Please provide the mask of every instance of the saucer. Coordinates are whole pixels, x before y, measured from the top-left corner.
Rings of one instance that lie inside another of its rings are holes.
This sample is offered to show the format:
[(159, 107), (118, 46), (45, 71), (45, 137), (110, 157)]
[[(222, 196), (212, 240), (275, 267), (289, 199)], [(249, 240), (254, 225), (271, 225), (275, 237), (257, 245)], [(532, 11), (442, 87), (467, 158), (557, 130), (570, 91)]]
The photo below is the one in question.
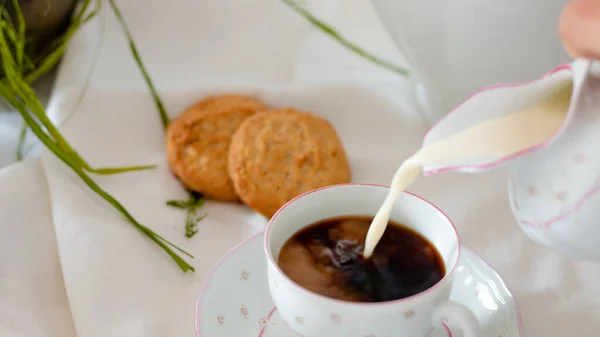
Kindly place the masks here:
[[(240, 244), (223, 257), (207, 278), (196, 302), (195, 323), (197, 337), (220, 337), (225, 336), (248, 337), (298, 337), (279, 316), (270, 296), (267, 278), (267, 263), (263, 248), (264, 233), (259, 233)], [(451, 294), (450, 299), (465, 305), (473, 311), (479, 320), (483, 332), (482, 337), (523, 337), (523, 332), (521, 316), (517, 303), (500, 277), (478, 254), (463, 246)], [(441, 327), (435, 329), (430, 333), (429, 337), (460, 337), (463, 333), (449, 320)]]

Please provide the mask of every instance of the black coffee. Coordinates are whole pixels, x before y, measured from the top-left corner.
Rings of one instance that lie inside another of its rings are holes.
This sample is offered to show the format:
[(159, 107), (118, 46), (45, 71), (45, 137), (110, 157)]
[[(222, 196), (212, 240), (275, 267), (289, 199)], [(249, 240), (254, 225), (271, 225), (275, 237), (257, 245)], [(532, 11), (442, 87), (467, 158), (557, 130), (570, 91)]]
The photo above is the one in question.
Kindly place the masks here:
[(363, 259), (362, 254), (366, 235), (373, 217), (352, 216), (325, 220), (314, 224), (298, 232), (284, 244), (278, 258), (278, 264), (285, 274), (301, 286), (327, 297), (356, 302), (381, 302), (395, 300), (411, 296), (430, 288), (443, 278), (445, 271), (444, 262), (436, 248), (425, 238), (413, 230), (391, 221), (370, 259)]

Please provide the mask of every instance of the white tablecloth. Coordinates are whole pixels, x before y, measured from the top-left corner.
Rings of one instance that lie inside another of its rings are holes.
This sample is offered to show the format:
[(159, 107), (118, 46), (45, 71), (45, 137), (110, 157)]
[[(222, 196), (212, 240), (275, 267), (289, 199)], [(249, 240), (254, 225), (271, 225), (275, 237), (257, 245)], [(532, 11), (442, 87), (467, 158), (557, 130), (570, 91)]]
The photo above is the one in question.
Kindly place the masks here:
[[(157, 171), (97, 178), (101, 185), (114, 194), (140, 219), (184, 247), (203, 256), (195, 261), (196, 274), (181, 274), (168, 257), (83, 186), (76, 178), (50, 155), (5, 168), (0, 173), (0, 336), (56, 336), (64, 337), (123, 336), (132, 337), (193, 336), (193, 299), (209, 268), (232, 246), (263, 227), (265, 220), (242, 207), (210, 203), (210, 220), (203, 224), (203, 230), (211, 234), (185, 241), (181, 234), (182, 213), (175, 211), (156, 214), (150, 211), (163, 203), (165, 196), (184, 196), (166, 172), (158, 114), (130, 54), (115, 17), (107, 14), (103, 46), (89, 87), (75, 114), (62, 131), (94, 166), (162, 163)], [(347, 52), (275, 0), (253, 1), (227, 0), (194, 1), (130, 0), (119, 2), (145, 62), (172, 115), (192, 102), (190, 92), (213, 92), (230, 88), (272, 89), (302, 85), (310, 95), (318, 96), (320, 87), (328, 83), (360, 81), (382, 93), (382, 97), (348, 91), (350, 95), (407, 109), (406, 82)], [(464, 243), (479, 252), (502, 274), (521, 305), (527, 336), (592, 336), (600, 329), (600, 265), (569, 261), (530, 242), (517, 228), (507, 206), (505, 172), (500, 171), (478, 176), (457, 175), (428, 178), (428, 183), (415, 186), (415, 190), (445, 209), (458, 225)], [(323, 15), (353, 40), (387, 59), (402, 62), (365, 0), (305, 1), (312, 10)], [(70, 89), (82, 82), (76, 68), (91, 58), (90, 35), (83, 32), (72, 44), (61, 72), (49, 114), (59, 122), (65, 121), (64, 108), (74, 105)], [(402, 117), (419, 125), (409, 146), (416, 146), (424, 129), (416, 113)], [(232, 212), (244, 217), (247, 223), (226, 225)], [(288, 99), (309, 106), (311, 102), (289, 94)], [(392, 174), (384, 170), (376, 182), (386, 182)], [(336, 91), (339, 101), (344, 97), (341, 87)], [(107, 146), (118, 139), (118, 145)]]

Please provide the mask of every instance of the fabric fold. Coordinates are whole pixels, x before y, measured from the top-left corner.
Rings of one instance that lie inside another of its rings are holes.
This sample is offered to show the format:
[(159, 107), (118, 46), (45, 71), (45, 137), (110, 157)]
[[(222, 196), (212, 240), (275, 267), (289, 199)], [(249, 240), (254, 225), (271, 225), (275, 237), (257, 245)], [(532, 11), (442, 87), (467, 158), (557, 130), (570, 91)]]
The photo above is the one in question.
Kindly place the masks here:
[(0, 170), (0, 205), (2, 209), (0, 219), (0, 271), (0, 335), (10, 337), (76, 337), (63, 279), (52, 220), (52, 213), (47, 181), (40, 160), (29, 160)]

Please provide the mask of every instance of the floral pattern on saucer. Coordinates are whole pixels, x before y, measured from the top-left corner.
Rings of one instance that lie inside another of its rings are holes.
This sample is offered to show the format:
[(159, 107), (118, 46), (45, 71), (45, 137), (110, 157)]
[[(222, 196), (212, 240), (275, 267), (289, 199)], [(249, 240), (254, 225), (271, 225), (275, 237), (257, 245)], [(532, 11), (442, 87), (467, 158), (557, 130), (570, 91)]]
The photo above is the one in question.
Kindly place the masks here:
[[(263, 247), (263, 235), (261, 233), (252, 237), (228, 253), (217, 265), (207, 279), (201, 291), (196, 304), (195, 324), (197, 337), (218, 337), (225, 336), (248, 337), (294, 337), (298, 336), (279, 316), (270, 296), (267, 279), (266, 264)], [(523, 337), (521, 317), (516, 302), (498, 274), (482, 259), (475, 252), (463, 247), (450, 298), (466, 305), (474, 311), (484, 331), (483, 337)], [(428, 337), (459, 337), (463, 334), (458, 331), (450, 320), (441, 327), (433, 329)], [(335, 313), (330, 313), (329, 319), (336, 324), (342, 324), (343, 318)], [(408, 311), (403, 314), (407, 320), (417, 313)], [(296, 317), (294, 324), (303, 324), (304, 317)], [(368, 334), (364, 337), (377, 337)]]

